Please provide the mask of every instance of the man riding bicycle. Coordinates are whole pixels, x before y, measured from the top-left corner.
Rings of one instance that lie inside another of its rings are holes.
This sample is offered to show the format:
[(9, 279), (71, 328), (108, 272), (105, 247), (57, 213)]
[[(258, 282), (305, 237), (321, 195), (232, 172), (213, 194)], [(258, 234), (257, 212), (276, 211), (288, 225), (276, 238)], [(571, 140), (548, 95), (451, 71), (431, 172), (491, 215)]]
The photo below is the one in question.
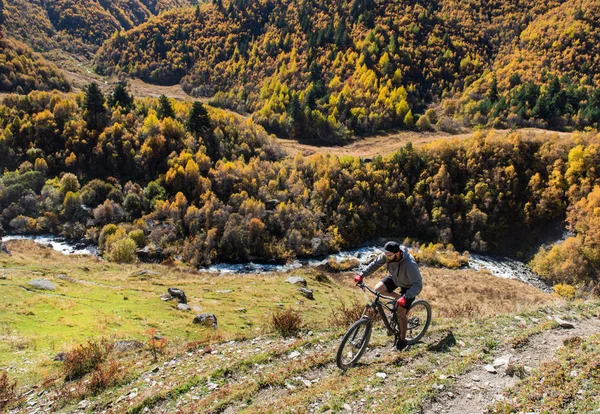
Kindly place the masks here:
[[(385, 295), (393, 297), (397, 299), (396, 306), (397, 317), (399, 322), (399, 337), (396, 343), (396, 349), (401, 350), (405, 349), (407, 345), (406, 339), (407, 325), (407, 310), (409, 309), (416, 297), (422, 291), (422, 278), (416, 262), (409, 252), (407, 248), (389, 240), (385, 245), (382, 253), (375, 260), (371, 262), (363, 272), (355, 276), (354, 280), (357, 284), (362, 282), (363, 278), (372, 274), (383, 265), (387, 264), (388, 275), (376, 284), (375, 291)], [(393, 292), (400, 286), (400, 294)]]

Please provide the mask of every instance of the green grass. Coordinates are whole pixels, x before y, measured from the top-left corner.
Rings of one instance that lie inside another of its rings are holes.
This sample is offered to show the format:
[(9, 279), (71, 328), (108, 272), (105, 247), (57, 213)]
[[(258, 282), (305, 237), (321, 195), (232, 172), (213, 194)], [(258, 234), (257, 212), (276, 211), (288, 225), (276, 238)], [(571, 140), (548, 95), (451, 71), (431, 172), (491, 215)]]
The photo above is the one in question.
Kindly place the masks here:
[[(300, 311), (307, 326), (314, 330), (327, 327), (327, 317), (339, 303), (339, 297), (352, 297), (358, 293), (350, 287), (321, 278), (318, 272), (304, 270), (296, 272), (306, 279), (315, 296), (314, 302), (306, 299), (297, 291), (298, 287), (284, 282), (292, 274), (272, 274), (245, 276), (198, 273), (182, 267), (169, 267), (157, 265), (121, 265), (100, 261), (87, 257), (69, 257), (26, 241), (9, 243), (13, 256), (0, 256), (0, 266), (7, 279), (0, 279), (0, 367), (14, 365), (28, 370), (16, 374), (21, 383), (36, 382), (52, 370), (54, 355), (86, 340), (98, 338), (148, 340), (144, 332), (150, 328), (156, 328), (161, 336), (167, 337), (168, 347), (198, 341), (223, 340), (258, 336), (268, 330), (268, 315), (278, 309), (291, 307)], [(185, 290), (190, 307), (200, 307), (200, 311), (183, 312), (176, 310), (176, 301), (164, 302), (159, 298), (170, 286)], [(211, 313), (217, 315), (218, 332), (191, 324), (196, 313)], [(28, 281), (39, 278), (50, 280), (56, 287), (55, 291), (28, 290)], [(135, 275), (142, 269), (157, 271), (159, 275)], [(55, 277), (62, 274), (80, 282), (67, 281)], [(32, 360), (33, 365), (19, 363)]]

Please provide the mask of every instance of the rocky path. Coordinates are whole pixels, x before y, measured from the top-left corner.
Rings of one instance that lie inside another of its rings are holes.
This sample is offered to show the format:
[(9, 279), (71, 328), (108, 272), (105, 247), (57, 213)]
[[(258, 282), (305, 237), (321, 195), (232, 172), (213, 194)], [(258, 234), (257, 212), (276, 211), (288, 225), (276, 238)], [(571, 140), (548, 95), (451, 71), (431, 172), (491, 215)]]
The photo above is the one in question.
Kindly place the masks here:
[[(541, 364), (552, 359), (557, 349), (562, 346), (566, 339), (578, 336), (585, 337), (600, 332), (600, 318), (595, 317), (580, 319), (571, 322), (572, 328), (557, 328), (545, 331), (526, 340), (523, 345), (516, 348), (509, 346), (505, 346), (497, 350), (493, 363), (487, 364), (478, 364), (470, 371), (456, 378), (453, 386), (441, 388), (439, 395), (423, 412), (430, 414), (444, 413), (449, 414), (482, 413), (486, 412), (486, 407), (492, 402), (504, 399), (503, 390), (515, 386), (519, 381), (519, 375), (527, 375)], [(537, 322), (536, 318), (531, 318), (535, 321), (515, 320), (521, 325), (531, 322)]]

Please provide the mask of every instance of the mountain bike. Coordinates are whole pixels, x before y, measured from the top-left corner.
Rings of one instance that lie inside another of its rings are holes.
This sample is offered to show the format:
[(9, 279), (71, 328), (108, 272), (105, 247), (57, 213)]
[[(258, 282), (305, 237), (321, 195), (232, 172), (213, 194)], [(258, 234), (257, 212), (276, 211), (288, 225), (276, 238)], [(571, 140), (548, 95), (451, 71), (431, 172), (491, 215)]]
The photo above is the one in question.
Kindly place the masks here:
[[(374, 323), (379, 314), (388, 336), (394, 336), (395, 340), (394, 345), (399, 339), (399, 328), (396, 311), (396, 299), (375, 291), (363, 283), (357, 285), (365, 292), (367, 290), (375, 296), (373, 302), (366, 305), (362, 317), (351, 326), (343, 337), (336, 356), (337, 366), (344, 371), (356, 365), (364, 353), (370, 341)], [(415, 300), (407, 311), (407, 317), (408, 321), (406, 339), (408, 345), (412, 345), (418, 342), (425, 334), (431, 322), (432, 313), (430, 304), (424, 300)]]

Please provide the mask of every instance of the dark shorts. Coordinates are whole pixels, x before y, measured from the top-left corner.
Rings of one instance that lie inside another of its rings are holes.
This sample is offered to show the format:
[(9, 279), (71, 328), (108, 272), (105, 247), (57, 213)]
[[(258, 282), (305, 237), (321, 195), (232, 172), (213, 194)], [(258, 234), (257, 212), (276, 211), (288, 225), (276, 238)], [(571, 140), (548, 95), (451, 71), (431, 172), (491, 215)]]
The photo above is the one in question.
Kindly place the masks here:
[[(398, 288), (398, 287), (393, 280), (390, 274), (380, 281), (385, 285), (385, 286), (389, 293), (391, 293)], [(411, 306), (415, 299), (416, 298), (411, 298), (406, 300), (406, 306), (403, 307), (407, 310)], [(400, 294), (402, 295), (408, 291), (408, 288), (400, 288)]]

